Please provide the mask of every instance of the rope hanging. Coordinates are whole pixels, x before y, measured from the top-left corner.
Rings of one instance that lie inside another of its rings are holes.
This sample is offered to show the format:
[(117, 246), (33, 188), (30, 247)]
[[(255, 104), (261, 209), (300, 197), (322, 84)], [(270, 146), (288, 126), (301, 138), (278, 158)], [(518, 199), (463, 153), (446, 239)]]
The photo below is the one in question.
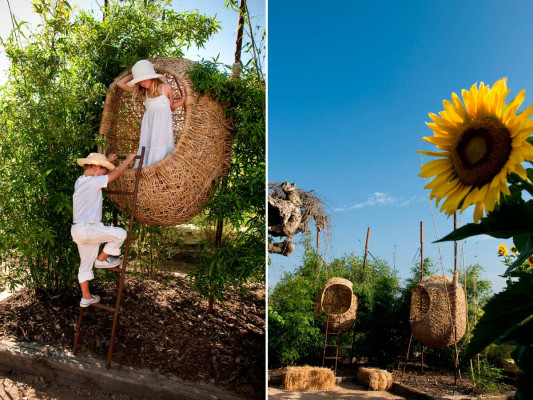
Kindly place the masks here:
[[(193, 67), (194, 62), (176, 57), (149, 59), (157, 72), (166, 76), (168, 82), (172, 85), (174, 94), (179, 94), (178, 86), (186, 91), (187, 95), (184, 110), (173, 111), (173, 130), (176, 147), (159, 163), (143, 168), (140, 181), (135, 219), (149, 225), (168, 226), (182, 224), (188, 221), (199, 213), (201, 205), (206, 202), (213, 188), (213, 183), (217, 178), (228, 174), (231, 154), (231, 135), (229, 131), (229, 123), (225, 116), (221, 105), (205, 95), (201, 97), (195, 92), (187, 71)], [(100, 136), (108, 141), (106, 152), (121, 154), (137, 152), (140, 134), (140, 126), (144, 109), (142, 101), (119, 89), (115, 83), (132, 71), (125, 70), (112, 82), (107, 95), (100, 130)], [(129, 168), (120, 178), (110, 183), (109, 189), (121, 191), (132, 191), (135, 178), (135, 169)], [(120, 210), (129, 216), (130, 202), (129, 195), (111, 195), (111, 200), (117, 203)]]

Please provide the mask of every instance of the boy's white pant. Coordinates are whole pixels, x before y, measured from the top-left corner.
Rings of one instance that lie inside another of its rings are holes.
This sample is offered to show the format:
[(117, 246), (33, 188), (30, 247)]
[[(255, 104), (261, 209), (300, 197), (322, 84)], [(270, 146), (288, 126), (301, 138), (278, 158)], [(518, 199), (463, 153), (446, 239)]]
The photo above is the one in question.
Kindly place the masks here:
[(99, 251), (99, 247), (101, 243), (106, 243), (102, 251), (109, 255), (118, 256), (122, 253), (120, 249), (128, 233), (121, 228), (105, 226), (101, 222), (93, 224), (73, 224), (71, 230), (73, 241), (77, 244), (81, 260), (79, 270), (78, 278), (80, 283), (94, 279), (93, 266)]

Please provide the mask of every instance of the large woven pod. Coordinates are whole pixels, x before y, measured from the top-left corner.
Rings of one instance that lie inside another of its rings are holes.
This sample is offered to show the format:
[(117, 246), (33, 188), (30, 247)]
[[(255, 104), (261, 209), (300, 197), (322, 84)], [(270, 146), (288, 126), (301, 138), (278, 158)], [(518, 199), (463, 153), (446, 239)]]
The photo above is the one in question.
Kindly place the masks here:
[[(174, 88), (174, 96), (179, 97), (178, 85), (185, 89), (187, 96), (184, 109), (173, 111), (173, 128), (176, 147), (173, 151), (157, 164), (143, 168), (140, 180), (135, 217), (139, 221), (152, 225), (169, 226), (185, 223), (198, 214), (200, 206), (207, 200), (213, 186), (213, 181), (222, 175), (228, 175), (232, 141), (228, 122), (220, 105), (207, 96), (200, 97), (194, 90), (187, 72), (194, 65), (191, 61), (175, 57), (150, 59), (156, 71), (165, 75)], [(132, 71), (126, 70), (121, 73), (109, 87), (100, 129), (100, 136), (108, 140), (107, 153), (125, 154), (137, 152), (140, 135), (140, 128), (144, 107), (141, 101), (129, 93), (120, 90), (115, 83)], [(133, 191), (135, 176), (135, 170), (129, 167), (122, 176), (108, 185), (111, 190)], [(111, 199), (116, 202), (121, 210), (127, 214), (131, 206), (131, 196), (111, 195)]]
[[(458, 283), (458, 275), (454, 273), (453, 281), (444, 275), (439, 274), (425, 278), (414, 288), (411, 299), (410, 322), (413, 335), (419, 342), (426, 346), (437, 349), (445, 348), (462, 338), (466, 330), (467, 307), (464, 290)], [(455, 336), (454, 325), (458, 331)]]
[[(353, 292), (352, 287), (352, 282), (343, 278), (331, 278), (325, 282), (323, 287), (320, 293), (318, 303), (316, 309), (326, 313), (329, 323), (329, 330), (342, 333), (347, 332), (355, 322), (358, 304), (357, 297)], [(325, 330), (325, 323), (323, 327)]]

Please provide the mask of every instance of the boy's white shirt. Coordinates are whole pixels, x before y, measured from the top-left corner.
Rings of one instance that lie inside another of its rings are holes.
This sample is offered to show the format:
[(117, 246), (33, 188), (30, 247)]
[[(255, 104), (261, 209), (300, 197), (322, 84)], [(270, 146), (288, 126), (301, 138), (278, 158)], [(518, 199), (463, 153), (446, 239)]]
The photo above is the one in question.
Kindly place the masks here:
[(108, 183), (108, 175), (94, 176), (85, 176), (81, 175), (75, 182), (75, 190), (73, 196), (73, 224), (86, 223), (91, 224), (101, 222), (102, 216), (102, 205), (103, 203), (102, 188), (106, 188)]

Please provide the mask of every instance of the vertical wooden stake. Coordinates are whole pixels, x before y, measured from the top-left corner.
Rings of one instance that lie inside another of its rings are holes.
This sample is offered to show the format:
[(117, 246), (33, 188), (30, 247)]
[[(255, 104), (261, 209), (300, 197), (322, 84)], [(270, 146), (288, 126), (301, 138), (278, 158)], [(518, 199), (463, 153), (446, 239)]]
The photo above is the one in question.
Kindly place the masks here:
[(367, 232), (366, 242), (365, 249), (364, 257), (363, 262), (361, 278), (361, 283), (365, 282), (364, 281), (364, 275), (365, 271), (366, 261), (367, 256), (369, 239), (370, 231), (370, 227), (368, 227)]
[[(423, 221), (420, 221), (420, 246), (421, 260), (420, 264), (421, 266), (421, 282), (424, 278), (424, 268), (423, 247)], [(425, 346), (421, 345), (421, 372), (425, 371), (424, 370), (424, 347)]]

